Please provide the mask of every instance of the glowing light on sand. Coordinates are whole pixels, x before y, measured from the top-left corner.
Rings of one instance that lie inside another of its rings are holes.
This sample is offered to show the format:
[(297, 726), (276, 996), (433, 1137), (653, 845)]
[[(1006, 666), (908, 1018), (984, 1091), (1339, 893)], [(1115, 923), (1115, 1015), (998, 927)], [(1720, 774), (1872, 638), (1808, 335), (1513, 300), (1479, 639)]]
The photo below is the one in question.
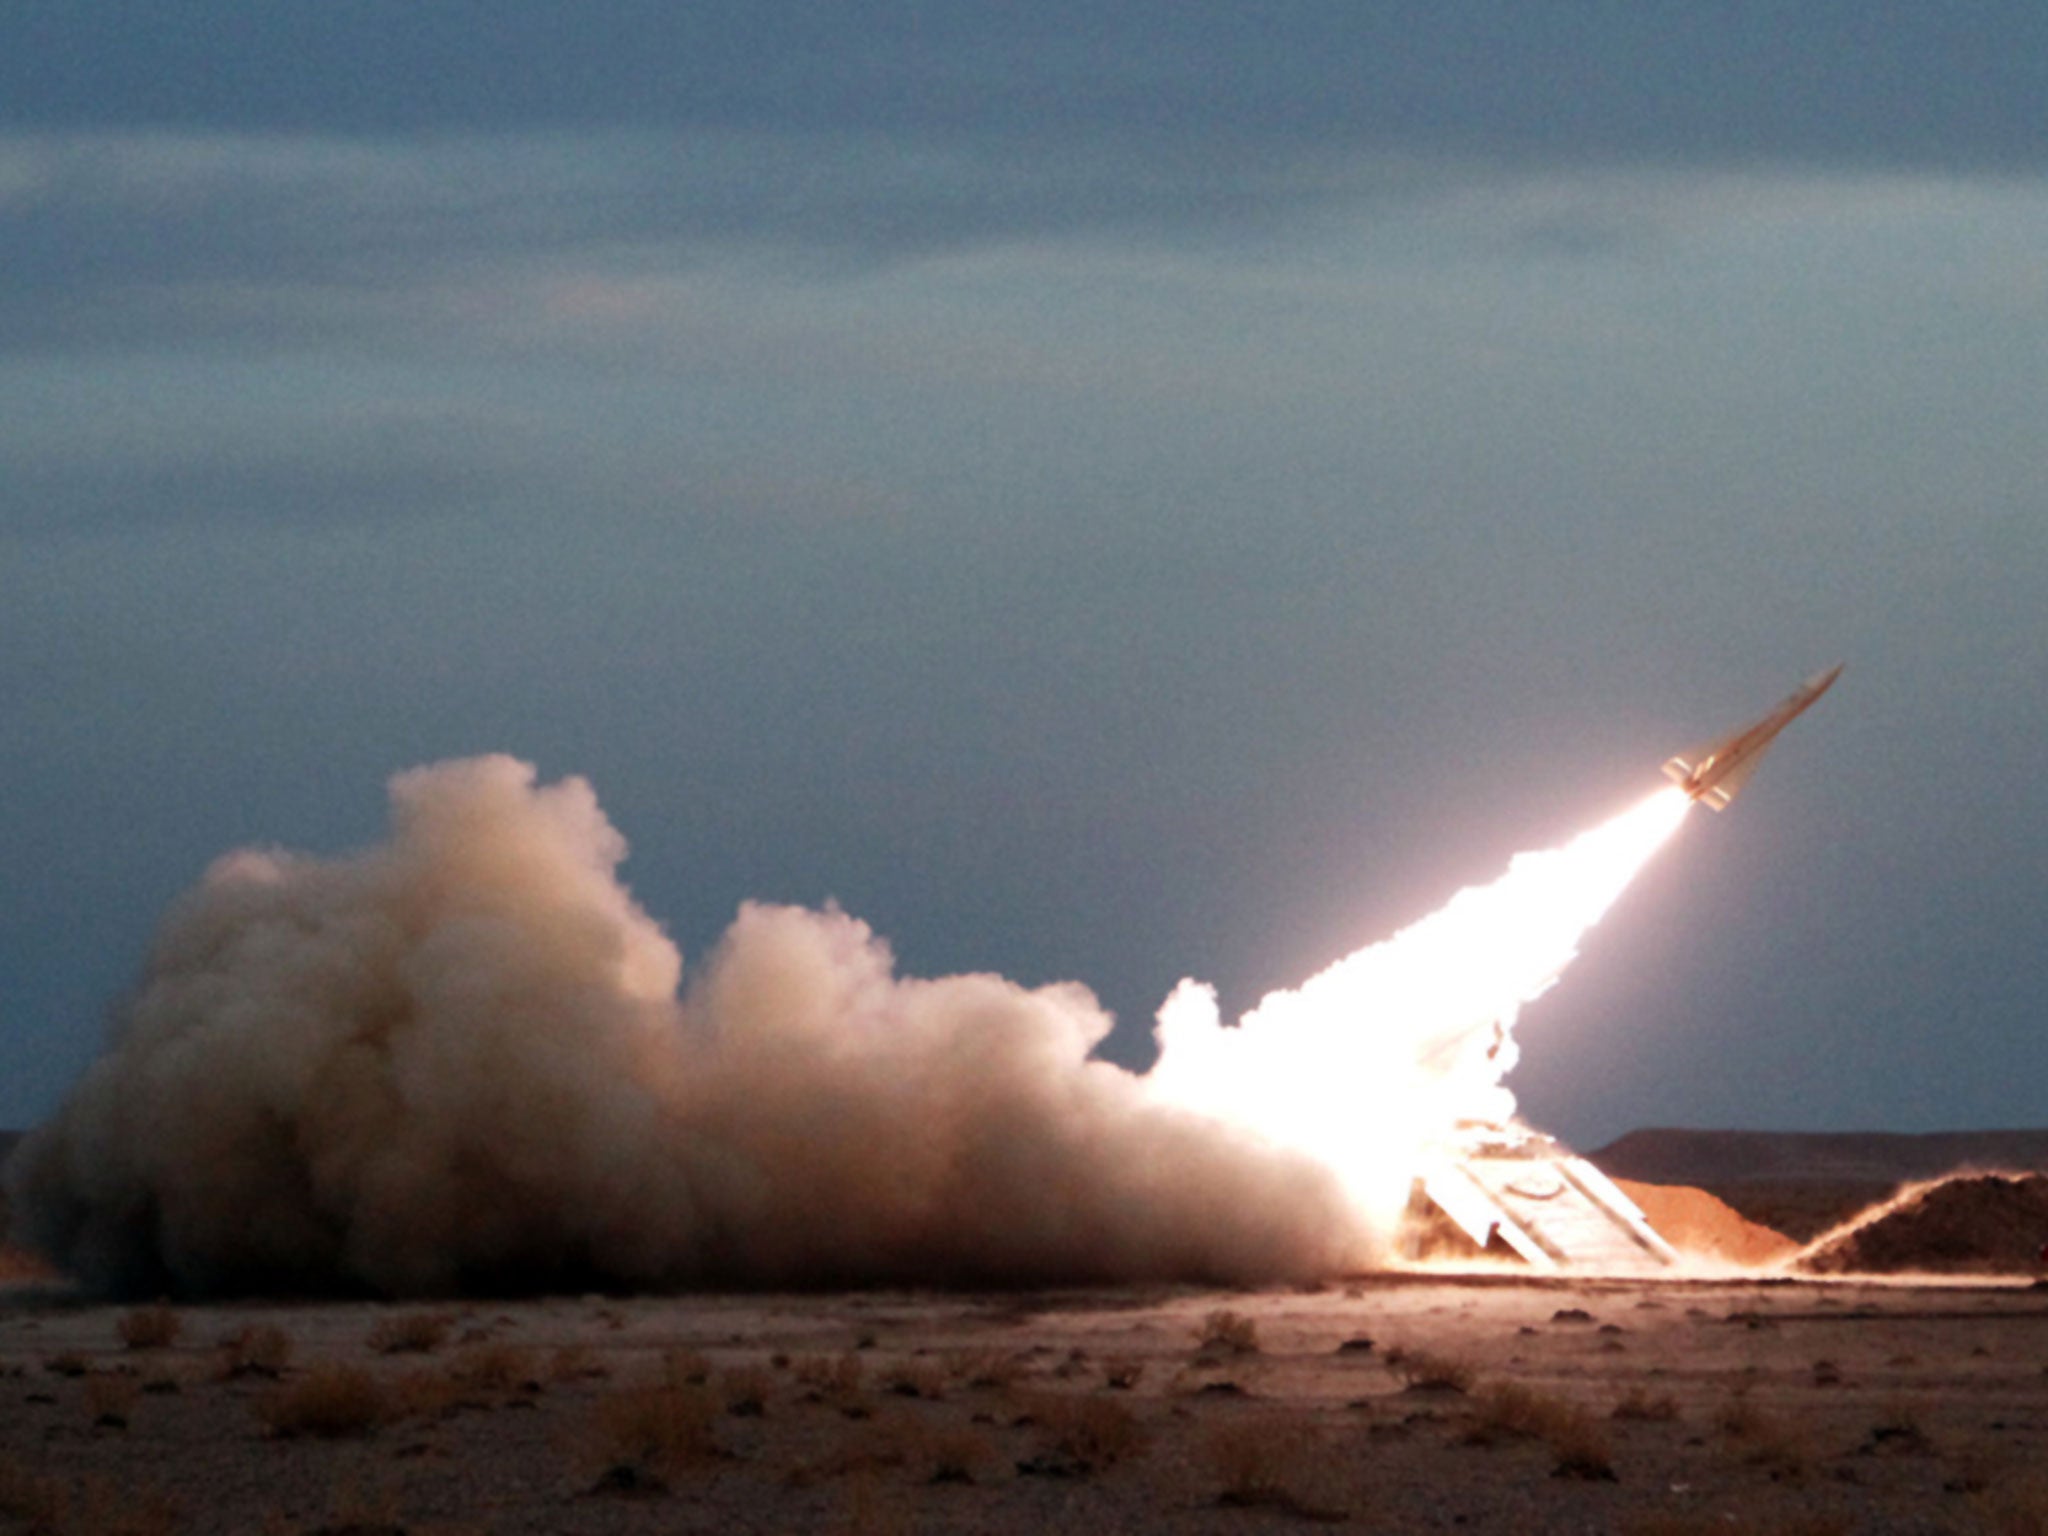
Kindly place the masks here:
[(1691, 802), (1676, 788), (1664, 790), (1560, 848), (1518, 854), (1493, 884), (1462, 890), (1439, 910), (1387, 939), (1349, 954), (1297, 988), (1271, 993), (1232, 1027), (1223, 1026), (1214, 989), (1192, 980), (1182, 981), (1157, 1014), (1160, 1058), (1149, 1078), (1160, 1095), (1273, 1142), (1306, 1152), (1337, 1172), (1358, 1204), (1382, 1222), (1399, 1212), (1418, 1167), (1466, 1121), (1504, 1122), (1515, 1104), (1501, 1080), (1518, 1058), (1512, 1029), (1523, 1006), (1546, 992), (1576, 955), (1580, 941), (1683, 820)]

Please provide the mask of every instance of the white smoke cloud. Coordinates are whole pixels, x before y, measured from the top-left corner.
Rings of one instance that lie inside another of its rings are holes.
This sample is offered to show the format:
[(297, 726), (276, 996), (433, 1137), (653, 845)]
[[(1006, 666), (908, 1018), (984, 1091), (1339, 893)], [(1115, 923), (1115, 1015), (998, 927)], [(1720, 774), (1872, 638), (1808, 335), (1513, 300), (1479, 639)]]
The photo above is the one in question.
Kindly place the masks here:
[(1150, 1278), (1241, 1280), (1326, 1274), (1372, 1262), (1384, 1237), (1325, 1164), (1169, 1100), (1144, 1079), (1089, 1056), (1112, 1021), (1079, 985), (1026, 989), (996, 977), (899, 978), (886, 945), (848, 914), (748, 904), (686, 991), (677, 950), (615, 877), (626, 846), (580, 778), (539, 787), (528, 765), (494, 756), (415, 769), (394, 779), (389, 840), (334, 861), (259, 850), (226, 855), (170, 911), (108, 1051), (10, 1163), (19, 1229), (92, 1287), (120, 1292), (359, 1288), (398, 1294), (565, 1284), (810, 1284), (885, 1281), (1011, 1283)]

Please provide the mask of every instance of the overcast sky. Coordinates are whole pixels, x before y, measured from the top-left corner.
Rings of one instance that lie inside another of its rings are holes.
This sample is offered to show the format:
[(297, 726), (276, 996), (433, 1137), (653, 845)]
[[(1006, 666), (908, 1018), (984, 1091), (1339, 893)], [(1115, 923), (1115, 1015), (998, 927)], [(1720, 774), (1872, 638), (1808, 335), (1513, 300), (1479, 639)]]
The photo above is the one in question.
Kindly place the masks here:
[(1911, 1130), (2048, 1124), (2048, 131), (2048, 11), (2037, 0), (1526, 3), (628, 3), (70, 0), (7, 8), (0, 42), (0, 1126), (41, 1119), (89, 1059), (165, 905), (221, 851), (253, 841), (335, 853), (377, 838), (392, 771), (489, 749), (588, 778), (634, 849), (625, 878), (693, 959), (748, 897), (843, 905), (893, 939), (905, 970), (1085, 981), (1120, 1018), (1109, 1054), (1143, 1064), (1154, 1007), (1182, 974), (1216, 981), (1232, 1011), (1640, 798), (1664, 757), (1746, 721), (1826, 663), (1849, 669), (1724, 817), (1699, 812), (1524, 1021), (1517, 1087), (1531, 1120), (1590, 1147), (1635, 1125)]

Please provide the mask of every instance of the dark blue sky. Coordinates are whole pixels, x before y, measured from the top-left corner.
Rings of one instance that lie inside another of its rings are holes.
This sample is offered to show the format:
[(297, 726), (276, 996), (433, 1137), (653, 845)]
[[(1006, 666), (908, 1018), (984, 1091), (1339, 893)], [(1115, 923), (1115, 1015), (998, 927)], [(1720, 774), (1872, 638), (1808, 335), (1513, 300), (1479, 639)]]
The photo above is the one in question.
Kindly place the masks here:
[(1234, 1009), (1632, 801), (1666, 755), (1750, 717), (1826, 662), (1850, 669), (1726, 817), (1697, 816), (1526, 1020), (1517, 1088), (1536, 1121), (1589, 1144), (1637, 1124), (1917, 1129), (2042, 1123), (2048, 786), (2036, 772), (2047, 668), (2048, 14), (2035, 4), (958, 5), (70, 4), (0, 20), (0, 861), (0, 1125), (39, 1119), (85, 1063), (162, 907), (221, 850), (250, 841), (338, 851), (376, 837), (389, 773), (440, 756), (500, 749), (590, 779), (635, 850), (625, 875), (693, 958), (745, 897), (840, 902), (896, 941), (905, 968), (1086, 981), (1121, 1018), (1112, 1054), (1142, 1062), (1152, 1009), (1183, 973), (1215, 980)]

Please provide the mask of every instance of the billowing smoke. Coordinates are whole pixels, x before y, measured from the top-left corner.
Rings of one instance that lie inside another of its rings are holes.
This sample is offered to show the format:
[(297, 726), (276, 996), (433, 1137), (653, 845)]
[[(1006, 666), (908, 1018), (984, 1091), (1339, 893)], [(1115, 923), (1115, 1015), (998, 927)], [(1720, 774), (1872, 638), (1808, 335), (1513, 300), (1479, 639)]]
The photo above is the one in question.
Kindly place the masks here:
[(223, 857), (169, 913), (107, 1052), (11, 1162), (19, 1229), (88, 1285), (114, 1293), (361, 1290), (400, 1294), (573, 1285), (1021, 1284), (1140, 1279), (1234, 1281), (1331, 1275), (1383, 1257), (1412, 1178), (1467, 1116), (1505, 1115), (1513, 1017), (1570, 960), (1574, 944), (1683, 814), (1684, 798), (1659, 797), (1562, 850), (1519, 858), (1503, 879), (1224, 1027), (1209, 991), (1185, 982), (1160, 1014), (1161, 1062), (1145, 1077), (1090, 1057), (1112, 1021), (1080, 985), (1027, 989), (990, 975), (899, 978), (885, 944), (847, 913), (748, 904), (685, 989), (679, 953), (615, 877), (626, 847), (580, 778), (538, 787), (530, 766), (494, 756), (417, 769), (394, 779), (389, 840), (342, 860), (247, 850)]
[(1304, 1277), (1369, 1262), (1376, 1241), (1329, 1172), (1304, 1156), (1159, 1101), (1141, 1078), (1088, 1056), (1112, 1021), (1078, 985), (1029, 990), (992, 976), (898, 978), (886, 945), (846, 913), (748, 905), (680, 997), (681, 957), (614, 876), (626, 847), (581, 779), (536, 788), (532, 768), (497, 756), (418, 769), (394, 779), (389, 841), (333, 862), (251, 850), (225, 856), (169, 913), (107, 1053), (11, 1162), (19, 1228), (90, 1286), (123, 1292), (365, 1288), (392, 1293), (573, 1284), (1035, 1283), (1068, 1279)]

